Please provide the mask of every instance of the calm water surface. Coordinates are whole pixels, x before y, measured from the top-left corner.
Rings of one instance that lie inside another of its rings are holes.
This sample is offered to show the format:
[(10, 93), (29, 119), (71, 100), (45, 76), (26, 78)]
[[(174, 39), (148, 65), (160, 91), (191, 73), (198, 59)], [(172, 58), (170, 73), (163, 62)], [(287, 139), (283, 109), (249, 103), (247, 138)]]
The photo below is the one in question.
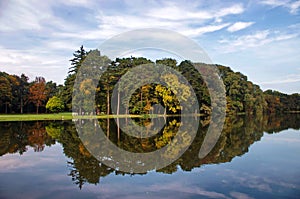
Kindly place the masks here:
[[(190, 147), (177, 161), (162, 169), (142, 174), (132, 174), (116, 171), (102, 164), (88, 152), (84, 144), (79, 138), (73, 122), (69, 121), (43, 122), (0, 122), (0, 198), (173, 198), (235, 198), (239, 199), (258, 198), (300, 198), (300, 116), (295, 114), (280, 116), (268, 116), (252, 118), (244, 117), (227, 118), (223, 131), (217, 143), (211, 152), (203, 160), (197, 157), (209, 123), (206, 119), (201, 121), (197, 136)], [(112, 142), (127, 150), (135, 152), (144, 152), (156, 150), (169, 141), (176, 134), (177, 126), (181, 123), (175, 118), (167, 118), (167, 124), (161, 132), (155, 137), (147, 139), (131, 138), (117, 128), (113, 120), (102, 120), (98, 121)], [(142, 125), (150, 121), (145, 120), (136, 121)]]

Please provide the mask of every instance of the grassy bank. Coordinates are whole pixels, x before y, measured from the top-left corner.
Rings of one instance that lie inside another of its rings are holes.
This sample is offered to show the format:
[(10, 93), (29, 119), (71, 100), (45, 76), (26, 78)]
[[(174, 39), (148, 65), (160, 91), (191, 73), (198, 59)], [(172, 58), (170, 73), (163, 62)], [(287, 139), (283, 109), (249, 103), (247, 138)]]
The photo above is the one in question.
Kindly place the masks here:
[[(0, 114), (0, 121), (26, 121), (53, 120), (69, 120), (78, 118), (78, 119), (82, 118), (83, 119), (94, 118), (96, 117), (100, 119), (101, 118), (113, 118), (117, 116), (111, 115), (105, 115), (91, 116), (87, 115), (81, 116), (72, 116), (72, 113), (67, 112), (67, 113), (47, 114)], [(120, 115), (117, 117), (121, 118), (132, 117), (141, 117), (143, 116), (135, 115), (130, 115), (132, 116), (126, 115)]]
[(72, 118), (72, 114), (70, 113), (59, 113), (57, 114), (0, 114), (0, 121), (30, 121), (47, 120), (71, 120)]
[[(91, 116), (87, 115), (81, 116), (72, 116), (72, 113), (59, 113), (57, 114), (0, 114), (0, 122), (3, 121), (33, 121), (52, 120), (64, 120), (81, 119), (98, 118), (96, 119), (115, 118), (146, 118), (165, 117), (177, 117), (182, 115), (103, 115)], [(192, 116), (202, 116), (198, 114), (196, 115), (189, 115)]]

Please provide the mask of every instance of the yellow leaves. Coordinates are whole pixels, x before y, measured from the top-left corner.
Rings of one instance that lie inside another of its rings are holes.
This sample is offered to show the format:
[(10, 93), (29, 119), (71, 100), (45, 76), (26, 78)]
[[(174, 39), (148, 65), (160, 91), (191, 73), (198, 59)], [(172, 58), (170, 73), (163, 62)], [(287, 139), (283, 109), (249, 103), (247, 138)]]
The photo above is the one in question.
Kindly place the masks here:
[(180, 125), (180, 122), (179, 122), (175, 119), (171, 121), (168, 126), (164, 128), (163, 133), (164, 134), (160, 137), (155, 139), (155, 143), (157, 148), (159, 149), (170, 143), (173, 137), (175, 136)]
[(151, 109), (151, 105), (150, 101), (146, 101), (146, 104), (144, 108), (145, 111), (149, 111)]
[(169, 121), (169, 126), (179, 127), (181, 124), (181, 123), (174, 119), (174, 121), (173, 119), (170, 123)]
[(92, 93), (95, 89), (93, 83), (91, 79), (86, 79), (85, 81), (84, 79), (81, 83), (79, 88), (81, 92), (82, 92), (86, 95), (91, 95)]
[(165, 101), (171, 101), (169, 102), (173, 101), (173, 99), (174, 97), (170, 95), (165, 95), (164, 100)]
[(178, 77), (174, 74), (166, 74), (161, 77), (161, 78), (170, 88), (170, 86), (177, 87), (177, 85), (179, 85)]
[(81, 142), (79, 145), (79, 150), (81, 154), (87, 157), (90, 157), (91, 155), (83, 145)]
[(155, 89), (158, 95), (162, 97), (164, 105), (168, 108), (168, 110), (174, 113), (181, 109), (180, 102), (181, 101), (186, 101), (191, 97), (192, 93), (192, 92), (189, 86), (181, 82), (175, 74), (163, 74), (161, 78), (163, 82), (164, 82), (168, 85), (167, 86), (157, 85)]

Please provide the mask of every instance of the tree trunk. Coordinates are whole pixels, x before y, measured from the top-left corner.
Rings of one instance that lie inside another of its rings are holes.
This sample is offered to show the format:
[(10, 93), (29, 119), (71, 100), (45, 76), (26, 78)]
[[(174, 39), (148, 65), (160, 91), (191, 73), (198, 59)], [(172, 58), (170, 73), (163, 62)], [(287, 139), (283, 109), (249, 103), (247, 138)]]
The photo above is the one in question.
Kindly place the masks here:
[(20, 113), (23, 114), (23, 99), (21, 94), (20, 107)]
[(118, 90), (117, 103), (117, 115), (119, 115), (120, 105), (120, 93)]
[(109, 90), (107, 87), (107, 115), (111, 114), (110, 113), (110, 101)]
[(119, 119), (118, 117), (117, 120), (117, 137), (119, 142), (120, 138), (120, 129), (119, 124), (120, 126)]
[(37, 105), (36, 112), (38, 115), (39, 111), (39, 106)]
[(166, 115), (167, 111), (166, 110), (166, 106), (164, 109), (164, 116), (163, 116), (166, 124), (167, 119), (166, 121)]
[(120, 104), (120, 93), (118, 90), (117, 103), (117, 132), (118, 142), (120, 139), (120, 128), (119, 125), (120, 127), (119, 119), (118, 114), (119, 116)]
[(109, 134), (110, 132), (109, 133), (110, 129), (109, 121), (110, 123), (109, 118), (107, 118), (107, 136), (109, 139)]
[(140, 98), (141, 102), (141, 106), (140, 115), (142, 113), (143, 107), (143, 102), (142, 91), (141, 89)]
[(5, 104), (5, 112), (7, 115), (7, 101)]
[(127, 106), (126, 108), (126, 117), (125, 122), (126, 120), (126, 127), (128, 123), (128, 118), (129, 112)]

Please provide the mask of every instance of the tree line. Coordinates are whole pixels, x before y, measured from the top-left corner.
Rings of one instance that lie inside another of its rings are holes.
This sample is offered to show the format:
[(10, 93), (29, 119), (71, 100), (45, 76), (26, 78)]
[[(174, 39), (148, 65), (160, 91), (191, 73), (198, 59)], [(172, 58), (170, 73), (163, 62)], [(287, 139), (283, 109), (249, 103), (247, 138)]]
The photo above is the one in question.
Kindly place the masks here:
[[(79, 99), (73, 99), (73, 103), (80, 103), (80, 110), (75, 110), (80, 114), (93, 112), (99, 114), (112, 114), (113, 112), (119, 114), (147, 114), (152, 113), (179, 114), (182, 108), (179, 102), (189, 99), (194, 91), (199, 104), (199, 110), (190, 110), (198, 113), (207, 114), (211, 114), (211, 99), (209, 91), (203, 77), (212, 75), (207, 71), (207, 67), (203, 67), (204, 68), (201, 74), (195, 69), (194, 64), (200, 68), (207, 65), (202, 63), (193, 63), (187, 60), (177, 63), (176, 59), (166, 58), (154, 61), (141, 57), (117, 58), (111, 61), (107, 56), (102, 56), (98, 50), (90, 50), (88, 53), (81, 45), (80, 49), (74, 52), (68, 74), (63, 85), (59, 85), (51, 81), (47, 82), (43, 77), (38, 77), (33, 81), (29, 82), (28, 78), (24, 73), (20, 76), (8, 74), (4, 72), (0, 72), (0, 113), (19, 113), (72, 111), (72, 101), (73, 89)], [(226, 98), (226, 114), (233, 114), (244, 113), (248, 115), (260, 115), (264, 113), (275, 113), (291, 111), (300, 111), (300, 94), (296, 93), (291, 95), (286, 94), (276, 91), (268, 90), (263, 92), (259, 86), (249, 81), (246, 76), (239, 72), (235, 72), (229, 67), (217, 65), (219, 71), (217, 75), (223, 80), (225, 86)], [(128, 70), (144, 64), (151, 64), (156, 66), (165, 65), (179, 72), (189, 83), (191, 87), (181, 83), (175, 75), (163, 70), (158, 74), (155, 75), (162, 81), (167, 82), (167, 85), (153, 84), (146, 84), (135, 90), (131, 90), (135, 87), (136, 82), (130, 80), (135, 78), (128, 76), (128, 81), (124, 80), (122, 89), (117, 89), (117, 101), (112, 103), (117, 104), (116, 110), (111, 110), (110, 106), (114, 87), (123, 75), (129, 75)], [(97, 88), (92, 88), (95, 80), (88, 77), (93, 71), (86, 70), (80, 72), (87, 76), (74, 88), (74, 84), (79, 70), (82, 64), (94, 64), (98, 69), (103, 71), (100, 80), (96, 80)], [(87, 98), (92, 97), (95, 91), (95, 107), (90, 107), (81, 97)], [(127, 101), (120, 101), (119, 98), (130, 92), (132, 92), (131, 98)], [(156, 104), (161, 104), (165, 108), (162, 110), (154, 110)], [(169, 88), (176, 87), (176, 93)]]
[(63, 90), (63, 85), (58, 85), (53, 81), (46, 82), (45, 78), (41, 77), (36, 77), (35, 80), (30, 82), (28, 77), (24, 73), (20, 76), (15, 75), (11, 75), (4, 72), (0, 72), (0, 113), (31, 113), (35, 112), (37, 113), (42, 112), (46, 112), (45, 104), (48, 100), (54, 96), (59, 96), (61, 91)]

